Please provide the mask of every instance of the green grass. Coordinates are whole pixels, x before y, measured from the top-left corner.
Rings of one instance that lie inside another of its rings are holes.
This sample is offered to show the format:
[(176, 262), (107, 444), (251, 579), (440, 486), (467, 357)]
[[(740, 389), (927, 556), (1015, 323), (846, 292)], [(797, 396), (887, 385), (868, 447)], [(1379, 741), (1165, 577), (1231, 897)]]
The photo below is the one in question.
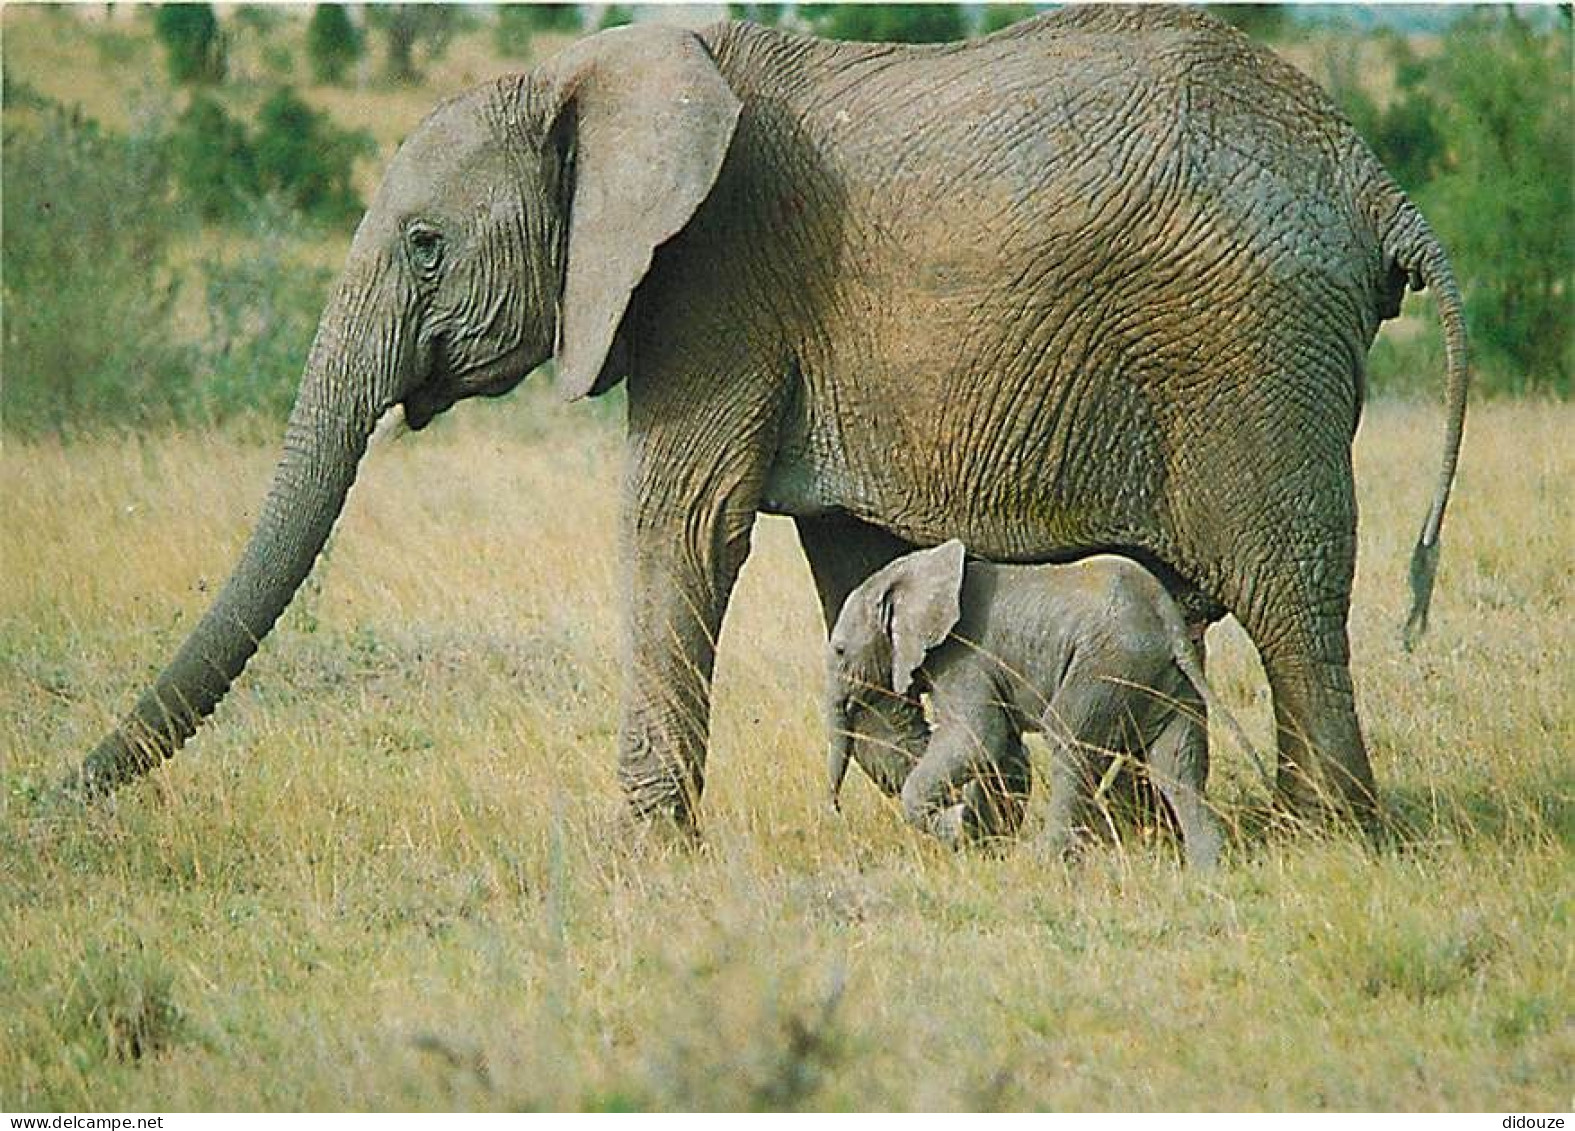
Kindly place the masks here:
[[(1072, 868), (1046, 858), (1034, 840), (1046, 803), (1035, 796), (1025, 843), (1001, 859), (951, 855), (912, 835), (866, 782), (850, 782), (841, 818), (822, 807), (818, 616), (806, 568), (784, 521), (763, 520), (722, 639), (703, 851), (668, 853), (622, 839), (613, 759), (617, 688), (616, 429), (539, 391), (500, 404), (465, 406), (429, 433), (377, 442), (326, 560), (210, 727), (165, 769), (97, 811), (60, 812), (36, 795), (95, 741), (198, 614), (240, 546), (275, 453), (235, 434), (168, 433), (133, 441), (6, 443), (0, 615), (0, 1109), (887, 1107), (1542, 1109), (1566, 1108), (1574, 1086), (1571, 763), (1575, 740), (1571, 406), (1494, 403), (1473, 408), (1430, 635), (1416, 656), (1398, 650), (1406, 559), (1430, 489), (1442, 419), (1434, 407), (1375, 405), (1357, 438), (1363, 538), (1352, 627), (1359, 700), (1385, 797), (1413, 829), (1402, 848), (1376, 857), (1345, 838), (1263, 830), (1252, 770), (1220, 735), (1211, 793), (1239, 829), (1224, 871), (1205, 880), (1180, 869), (1173, 844), (1139, 835)], [(1209, 669), (1258, 741), (1271, 725), (1260, 672), (1238, 628), (1213, 630)]]

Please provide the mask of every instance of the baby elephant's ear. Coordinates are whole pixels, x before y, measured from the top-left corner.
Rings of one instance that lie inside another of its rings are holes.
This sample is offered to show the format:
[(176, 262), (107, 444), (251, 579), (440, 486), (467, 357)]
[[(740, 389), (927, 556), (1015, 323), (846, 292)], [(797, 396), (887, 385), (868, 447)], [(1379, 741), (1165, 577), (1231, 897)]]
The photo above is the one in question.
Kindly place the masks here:
[(960, 598), (964, 573), (965, 547), (955, 539), (934, 548), (910, 554), (894, 565), (887, 595), (892, 655), (892, 689), (899, 694), (907, 694), (915, 674), (929, 651), (944, 641), (960, 618)]

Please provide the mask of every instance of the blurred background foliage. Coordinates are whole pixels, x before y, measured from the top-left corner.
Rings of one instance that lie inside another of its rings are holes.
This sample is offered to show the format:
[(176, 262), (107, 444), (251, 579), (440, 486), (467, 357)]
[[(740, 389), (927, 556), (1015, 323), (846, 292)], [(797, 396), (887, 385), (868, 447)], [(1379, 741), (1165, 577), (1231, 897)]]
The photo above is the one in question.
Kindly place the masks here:
[[(3, 427), (15, 435), (246, 419), (273, 423), (286, 414), (322, 303), (365, 200), (398, 142), (441, 96), (544, 57), (581, 34), (637, 19), (695, 17), (694, 11), (610, 5), (191, 6), (7, 6), (4, 13)], [(1575, 152), (1570, 7), (1357, 8), (1220, 5), (1215, 10), (1307, 71), (1330, 92), (1447, 243), (1466, 296), (1479, 394), (1570, 396), (1575, 365), (1570, 299), (1575, 281)], [(1035, 13), (1035, 5), (914, 5), (732, 4), (727, 15), (836, 38), (930, 43), (992, 32)], [(1422, 298), (1385, 329), (1370, 359), (1374, 394), (1437, 395), (1444, 365), (1430, 301)]]

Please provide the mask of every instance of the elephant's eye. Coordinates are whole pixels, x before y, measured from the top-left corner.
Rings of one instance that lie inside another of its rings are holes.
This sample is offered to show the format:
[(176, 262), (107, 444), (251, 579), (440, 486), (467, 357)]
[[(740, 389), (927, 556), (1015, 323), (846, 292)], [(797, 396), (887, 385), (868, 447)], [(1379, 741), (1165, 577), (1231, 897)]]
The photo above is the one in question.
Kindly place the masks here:
[(410, 257), (417, 269), (424, 274), (435, 272), (441, 263), (443, 255), (443, 238), (437, 230), (426, 224), (417, 222), (410, 225), (406, 233), (406, 241)]

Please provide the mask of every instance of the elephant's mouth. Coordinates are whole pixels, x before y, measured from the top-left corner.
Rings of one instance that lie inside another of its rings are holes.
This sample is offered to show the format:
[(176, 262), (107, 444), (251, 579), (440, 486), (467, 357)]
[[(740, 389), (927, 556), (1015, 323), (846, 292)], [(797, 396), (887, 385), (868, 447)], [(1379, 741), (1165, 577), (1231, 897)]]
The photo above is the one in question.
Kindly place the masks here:
[(425, 386), (408, 395), (403, 402), (405, 424), (413, 431), (420, 431), (436, 417), (454, 404), (458, 398), (449, 394), (445, 390), (435, 389), (429, 386)]
[(408, 394), (403, 401), (405, 422), (412, 431), (420, 431), (434, 418), (447, 410), (460, 400), (475, 397), (496, 397), (508, 393), (526, 377), (532, 367), (522, 365), (519, 357), (509, 354), (457, 375), (446, 375), (429, 380)]

